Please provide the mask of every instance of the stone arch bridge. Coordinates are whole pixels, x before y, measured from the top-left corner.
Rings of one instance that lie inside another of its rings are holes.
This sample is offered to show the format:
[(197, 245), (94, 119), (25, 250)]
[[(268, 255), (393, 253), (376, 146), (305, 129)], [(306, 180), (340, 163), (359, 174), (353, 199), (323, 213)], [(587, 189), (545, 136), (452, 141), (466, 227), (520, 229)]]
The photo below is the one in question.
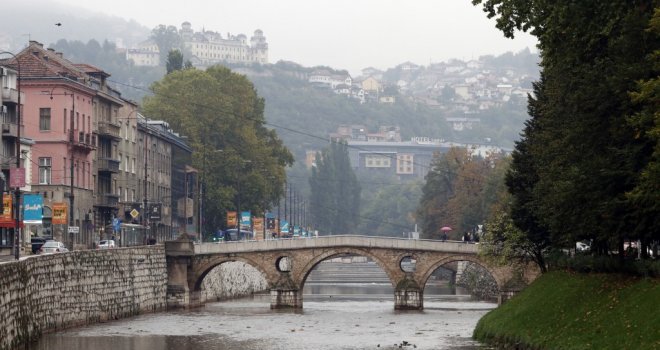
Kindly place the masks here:
[[(423, 292), (426, 282), (438, 267), (457, 261), (469, 261), (480, 265), (489, 271), (496, 281), (502, 296), (510, 295), (515, 292), (507, 287), (514, 276), (514, 268), (507, 266), (498, 266), (491, 264), (478, 255), (479, 245), (456, 242), (447, 242), (364, 236), (322, 236), (317, 238), (301, 239), (192, 244), (188, 239), (166, 242), (168, 281), (167, 291), (168, 307), (193, 307), (203, 304), (201, 289), (203, 279), (213, 268), (225, 262), (240, 261), (248, 264), (260, 271), (268, 283), (271, 295), (271, 308), (303, 308), (302, 292), (307, 277), (317, 264), (325, 260), (342, 255), (351, 254), (368, 257), (381, 267), (389, 278), (394, 288), (395, 309), (423, 310)], [(528, 284), (538, 275), (538, 270), (529, 265), (518, 270), (517, 277)], [(404, 271), (401, 264), (407, 258), (417, 261), (414, 271)]]

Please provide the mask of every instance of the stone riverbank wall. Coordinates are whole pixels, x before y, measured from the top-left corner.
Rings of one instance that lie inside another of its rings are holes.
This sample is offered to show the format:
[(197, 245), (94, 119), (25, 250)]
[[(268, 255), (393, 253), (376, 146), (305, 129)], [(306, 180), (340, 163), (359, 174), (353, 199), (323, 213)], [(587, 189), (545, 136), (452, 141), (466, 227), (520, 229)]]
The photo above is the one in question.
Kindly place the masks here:
[(0, 350), (16, 349), (20, 345), (39, 338), (42, 333), (142, 314), (166, 309), (167, 270), (164, 246), (143, 247), (74, 252), (30, 257), (20, 261), (0, 264)]

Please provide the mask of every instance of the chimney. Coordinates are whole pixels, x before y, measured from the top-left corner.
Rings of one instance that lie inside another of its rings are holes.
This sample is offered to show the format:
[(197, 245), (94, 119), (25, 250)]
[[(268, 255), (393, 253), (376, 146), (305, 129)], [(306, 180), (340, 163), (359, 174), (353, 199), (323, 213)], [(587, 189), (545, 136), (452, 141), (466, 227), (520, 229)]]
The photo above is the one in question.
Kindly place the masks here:
[(29, 43), (31, 45), (35, 45), (41, 48), (43, 48), (43, 44), (39, 42), (34, 40), (30, 40)]
[(59, 57), (59, 58), (63, 58), (63, 53), (61, 52), (55, 52), (55, 55)]
[(47, 50), (51, 52), (55, 52), (54, 48), (48, 48)]

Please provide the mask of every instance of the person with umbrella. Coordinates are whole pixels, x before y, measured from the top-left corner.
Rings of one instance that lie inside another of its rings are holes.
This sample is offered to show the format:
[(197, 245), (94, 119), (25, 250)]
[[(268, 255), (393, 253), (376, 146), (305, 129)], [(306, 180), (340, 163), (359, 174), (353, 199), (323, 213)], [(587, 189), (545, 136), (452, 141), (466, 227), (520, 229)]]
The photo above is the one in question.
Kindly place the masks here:
[(442, 234), (441, 238), (443, 242), (447, 240), (447, 232), (452, 230), (451, 227), (447, 226), (445, 226), (441, 228)]

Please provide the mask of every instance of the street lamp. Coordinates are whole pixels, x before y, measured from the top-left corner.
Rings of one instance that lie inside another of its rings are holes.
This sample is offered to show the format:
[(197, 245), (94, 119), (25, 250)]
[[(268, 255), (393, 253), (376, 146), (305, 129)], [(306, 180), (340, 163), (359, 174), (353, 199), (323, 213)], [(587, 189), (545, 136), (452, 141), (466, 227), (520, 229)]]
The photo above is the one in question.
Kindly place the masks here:
[(241, 178), (243, 170), (243, 166), (242, 165), (246, 164), (251, 163), (251, 160), (240, 160), (239, 171), (237, 175), (238, 185), (237, 209), (237, 239), (240, 239), (241, 231), (242, 215), (240, 205), (241, 207), (241, 194), (242, 190), (241, 185)]
[[(20, 150), (21, 126), (21, 71), (20, 62), (15, 54), (3, 50), (0, 54), (7, 54), (12, 56), (17, 66), (17, 83), (16, 81), (18, 95), (16, 112), (17, 114), (17, 134), (15, 146), (16, 160), (16, 168), (15, 175), (18, 175), (20, 167), (21, 154)], [(20, 206), (21, 184), (17, 182), (15, 188), (15, 218), (14, 241), (14, 256), (17, 261), (20, 257)]]
[(50, 93), (50, 99), (52, 100), (54, 95), (55, 96), (59, 95), (64, 96), (71, 96), (72, 100), (72, 107), (70, 117), (69, 144), (70, 149), (71, 153), (70, 160), (70, 194), (69, 199), (70, 199), (69, 222), (69, 235), (71, 243), (71, 249), (72, 251), (74, 246), (73, 231), (70, 229), (75, 226), (74, 219), (74, 154), (75, 156), (74, 147), (74, 131), (75, 123), (74, 125), (75, 109), (75, 97), (73, 92), (69, 92), (65, 91), (63, 93), (55, 94), (53, 92), (56, 87), (54, 87)]

